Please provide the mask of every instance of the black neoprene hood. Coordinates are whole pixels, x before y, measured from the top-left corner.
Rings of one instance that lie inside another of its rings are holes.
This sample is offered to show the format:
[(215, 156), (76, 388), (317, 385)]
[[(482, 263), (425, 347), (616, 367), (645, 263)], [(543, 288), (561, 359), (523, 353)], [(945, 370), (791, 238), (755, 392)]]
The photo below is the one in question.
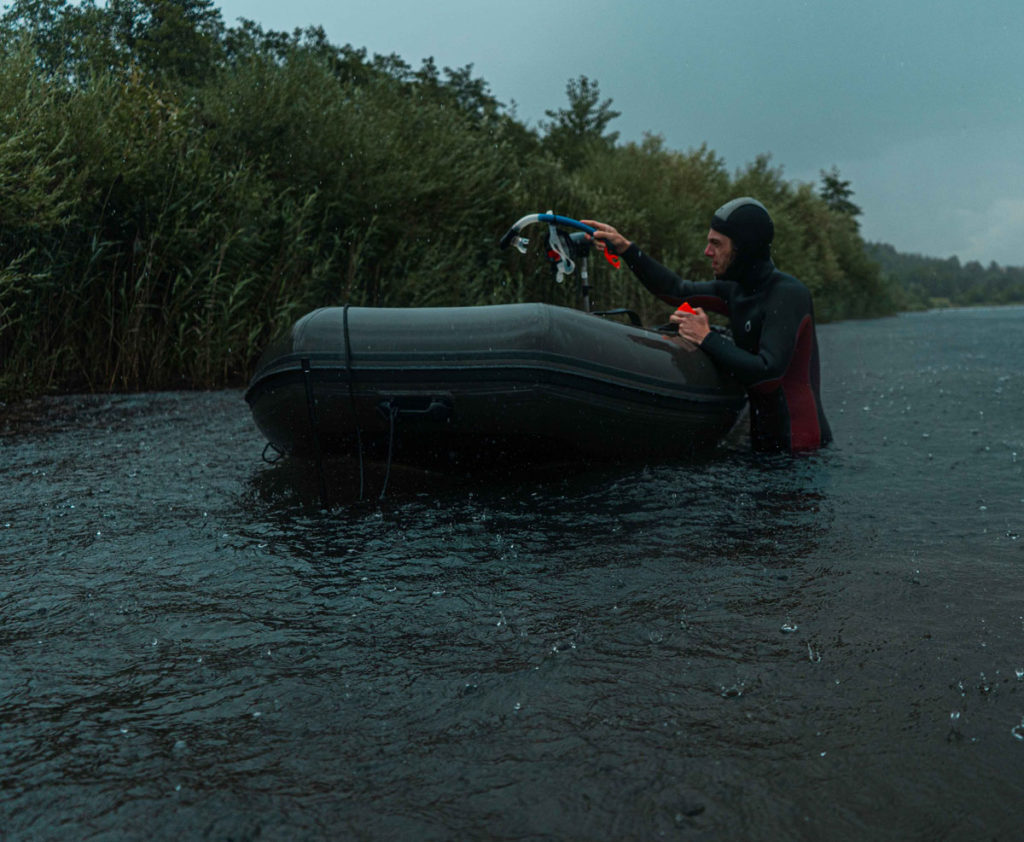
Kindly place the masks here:
[(728, 202), (715, 211), (710, 227), (732, 239), (741, 254), (748, 259), (765, 259), (769, 256), (771, 243), (774, 235), (774, 224), (766, 208), (758, 201), (750, 197), (739, 197)]

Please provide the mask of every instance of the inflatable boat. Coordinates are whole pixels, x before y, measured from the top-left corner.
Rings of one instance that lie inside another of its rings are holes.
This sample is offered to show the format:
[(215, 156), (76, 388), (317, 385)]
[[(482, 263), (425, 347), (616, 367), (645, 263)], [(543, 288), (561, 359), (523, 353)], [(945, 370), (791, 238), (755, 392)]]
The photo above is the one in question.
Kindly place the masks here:
[[(743, 387), (722, 375), (704, 353), (678, 335), (640, 326), (638, 317), (624, 310), (590, 313), (585, 256), (591, 245), (586, 224), (549, 213), (522, 217), (500, 241), (524, 251), (527, 241), (519, 232), (528, 224), (548, 223), (548, 255), (558, 282), (581, 266), (581, 310), (541, 303), (431, 308), (324, 307), (307, 314), (263, 353), (245, 396), (270, 448), (281, 454), (318, 458), (350, 455), (440, 466), (507, 460), (519, 463), (579, 459), (608, 461), (679, 458), (715, 446), (733, 426), (747, 403)], [(632, 316), (633, 325), (614, 320), (623, 313)]]
[(744, 389), (721, 376), (704, 352), (679, 337), (550, 304), (532, 303), (469, 307), (400, 309), (394, 308), (329, 307), (316, 310), (297, 321), (290, 333), (266, 350), (245, 394), (258, 426), (274, 450), (303, 457), (364, 453), (401, 462), (458, 463), (492, 457), (531, 461), (584, 457), (603, 461), (680, 456), (711, 447), (731, 429), (745, 405)]

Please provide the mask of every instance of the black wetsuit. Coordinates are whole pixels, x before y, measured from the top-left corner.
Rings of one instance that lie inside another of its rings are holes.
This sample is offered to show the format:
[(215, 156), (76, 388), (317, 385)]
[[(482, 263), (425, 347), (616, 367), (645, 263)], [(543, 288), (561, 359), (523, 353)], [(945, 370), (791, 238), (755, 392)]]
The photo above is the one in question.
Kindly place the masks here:
[(744, 270), (740, 281), (723, 279), (707, 282), (685, 281), (632, 244), (622, 256), (631, 269), (650, 291), (674, 307), (687, 300), (689, 304), (730, 317), (734, 342), (713, 331), (699, 346), (722, 368), (747, 388), (750, 402), (752, 447), (757, 450), (787, 450), (792, 452), (814, 450), (831, 441), (832, 435), (821, 404), (819, 358), (811, 293), (798, 279), (777, 270), (771, 260), (758, 261)]

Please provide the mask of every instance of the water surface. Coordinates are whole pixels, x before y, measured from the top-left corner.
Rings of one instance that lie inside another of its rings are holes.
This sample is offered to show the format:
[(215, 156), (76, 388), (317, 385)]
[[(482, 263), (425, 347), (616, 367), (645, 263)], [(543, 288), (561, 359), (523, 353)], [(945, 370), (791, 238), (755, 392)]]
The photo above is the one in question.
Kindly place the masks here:
[(1024, 482), (1023, 308), (945, 311), (823, 326), (824, 399), (837, 442), (811, 458), (755, 457), (740, 436), (700, 462), (549, 471), (455, 479), (396, 469), (380, 502), (381, 469), (366, 472), (366, 502), (355, 502), (358, 473), (344, 466), (331, 476), (333, 507), (321, 511), (310, 468), (261, 462), (262, 443), (239, 391), (55, 398), (2, 409), (0, 537), (0, 838), (12, 840), (151, 838), (240, 839), (890, 839), (1017, 838), (1024, 816)]

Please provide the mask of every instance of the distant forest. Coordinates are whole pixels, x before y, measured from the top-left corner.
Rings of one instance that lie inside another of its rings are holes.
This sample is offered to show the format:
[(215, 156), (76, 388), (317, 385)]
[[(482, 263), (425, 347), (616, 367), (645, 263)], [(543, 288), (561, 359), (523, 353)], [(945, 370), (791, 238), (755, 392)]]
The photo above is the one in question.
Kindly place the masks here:
[[(821, 320), (873, 317), (941, 296), (959, 302), (963, 283), (905, 282), (904, 266), (881, 247), (869, 253), (860, 235), (852, 189), (833, 167), (818, 185), (788, 182), (766, 154), (734, 171), (710, 147), (671, 150), (657, 134), (624, 144), (611, 126), (620, 114), (587, 76), (566, 81), (564, 107), (553, 107), (537, 128), (525, 125), (468, 67), (440, 68), (429, 58), (416, 69), (398, 56), (370, 56), (360, 47), (332, 45), (321, 28), (275, 33), (249, 21), (230, 28), (211, 0), (14, 0), (0, 18), (0, 398), (47, 392), (219, 387), (244, 382), (263, 346), (301, 314), (322, 305), (420, 306), (486, 304), (530, 300), (575, 305), (575, 288), (554, 283), (539, 235), (526, 255), (497, 249), (499, 236), (521, 215), (544, 210), (609, 221), (683, 276), (707, 277), (703, 246), (712, 210), (738, 194), (760, 197), (776, 218), (777, 263), (809, 285)], [(591, 274), (595, 306), (633, 308), (649, 319), (664, 319), (666, 309), (630, 276), (596, 259)]]
[(974, 260), (963, 264), (956, 256), (944, 259), (901, 253), (891, 245), (880, 243), (865, 243), (867, 256), (879, 265), (886, 280), (896, 291), (897, 304), (901, 310), (927, 309), (933, 307), (1012, 304), (1024, 302), (1024, 267), (1003, 267), (993, 261), (986, 267)]

